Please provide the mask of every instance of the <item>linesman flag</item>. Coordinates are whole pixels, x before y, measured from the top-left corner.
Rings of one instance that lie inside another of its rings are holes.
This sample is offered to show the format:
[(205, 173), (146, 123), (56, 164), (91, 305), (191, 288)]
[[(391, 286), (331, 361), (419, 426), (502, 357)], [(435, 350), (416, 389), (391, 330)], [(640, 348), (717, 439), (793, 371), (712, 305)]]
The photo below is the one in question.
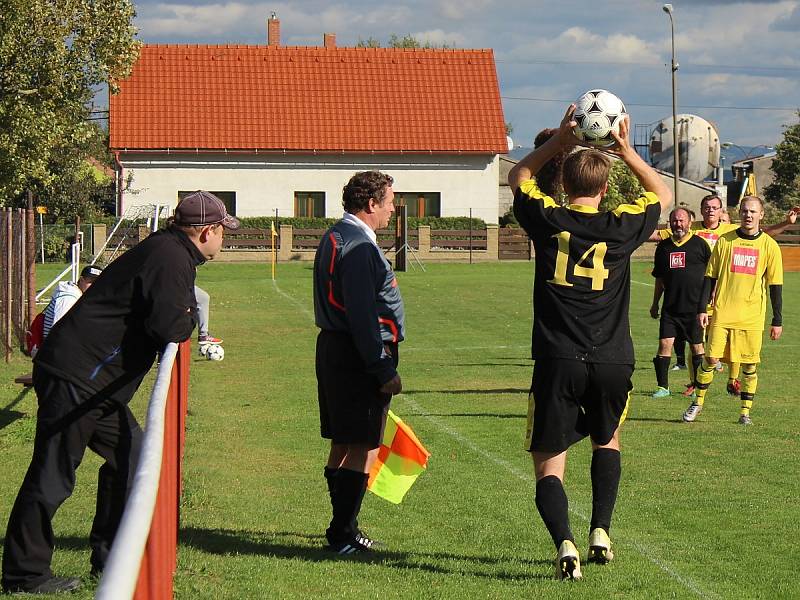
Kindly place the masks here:
[(393, 503), (398, 504), (402, 501), (405, 495), (417, 478), (427, 467), (427, 461), (430, 455), (408, 425), (406, 424), (390, 410), (387, 417), (384, 433), (377, 459), (373, 465), (369, 475), (368, 489), (375, 494)]

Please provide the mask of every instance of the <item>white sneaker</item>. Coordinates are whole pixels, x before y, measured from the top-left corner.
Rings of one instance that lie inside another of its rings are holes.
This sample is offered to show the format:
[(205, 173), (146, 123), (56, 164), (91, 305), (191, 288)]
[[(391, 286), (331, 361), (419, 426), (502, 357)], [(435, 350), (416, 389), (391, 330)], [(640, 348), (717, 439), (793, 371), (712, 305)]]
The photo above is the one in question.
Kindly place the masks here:
[(611, 541), (607, 533), (604, 529), (597, 527), (590, 532), (589, 541), (588, 562), (600, 564), (606, 564), (613, 559), (614, 554), (611, 548)]
[(556, 562), (556, 578), (560, 580), (565, 580), (569, 579), (576, 580), (582, 578), (579, 555), (578, 551), (573, 542), (569, 540), (564, 540), (559, 547)]
[(702, 410), (703, 406), (694, 402), (692, 402), (683, 414), (683, 422), (693, 422)]

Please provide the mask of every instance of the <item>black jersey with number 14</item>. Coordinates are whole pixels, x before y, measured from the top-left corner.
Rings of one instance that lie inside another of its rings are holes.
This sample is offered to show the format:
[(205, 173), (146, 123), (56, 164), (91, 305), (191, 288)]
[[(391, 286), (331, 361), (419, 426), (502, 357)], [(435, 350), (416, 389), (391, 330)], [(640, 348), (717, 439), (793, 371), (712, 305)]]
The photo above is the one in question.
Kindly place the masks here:
[(613, 211), (604, 212), (582, 205), (559, 206), (539, 189), (534, 179), (522, 183), (514, 198), (514, 214), (533, 242), (536, 255), (533, 297), (534, 321), (532, 339), (532, 358), (537, 359), (558, 358), (597, 363), (634, 364), (634, 354), (629, 322), (630, 284), (630, 258), (632, 253), (648, 239), (657, 226), (661, 209), (657, 196), (649, 191), (634, 203), (621, 205)]

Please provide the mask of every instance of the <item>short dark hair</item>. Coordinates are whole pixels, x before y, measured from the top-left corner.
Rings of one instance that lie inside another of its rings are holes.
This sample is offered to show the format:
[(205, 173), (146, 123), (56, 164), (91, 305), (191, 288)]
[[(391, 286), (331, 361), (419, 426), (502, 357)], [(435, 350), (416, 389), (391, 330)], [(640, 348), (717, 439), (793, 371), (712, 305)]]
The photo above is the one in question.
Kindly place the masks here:
[[(562, 176), (562, 165), (565, 158), (570, 152), (570, 150), (562, 150), (557, 153), (546, 163), (542, 166), (535, 176), (539, 188), (547, 195), (555, 198), (562, 188), (561, 180)], [(535, 138), (534, 143), (534, 148), (539, 148), (551, 138), (558, 133), (558, 129), (552, 129), (548, 128), (539, 132)]]
[(693, 220), (693, 215), (692, 211), (688, 208), (683, 206), (681, 206), (674, 208), (669, 214), (669, 218), (670, 222), (673, 217), (673, 215), (679, 211), (682, 211), (686, 213), (689, 218), (690, 221)]
[(603, 187), (607, 184), (611, 163), (610, 159), (600, 151), (590, 149), (586, 149), (572, 154), (564, 160), (562, 171), (562, 184), (567, 196), (571, 198), (595, 196), (602, 191)]
[(365, 171), (356, 173), (343, 188), (343, 208), (349, 213), (355, 214), (367, 208), (370, 199), (374, 199), (381, 206), (385, 199), (387, 188), (393, 184), (393, 177), (378, 171)]
[(701, 199), (700, 204), (701, 210), (704, 205), (705, 204), (714, 199), (715, 199), (719, 200), (720, 204), (720, 208), (723, 208), (723, 204), (722, 200), (719, 195), (715, 194), (708, 194)]

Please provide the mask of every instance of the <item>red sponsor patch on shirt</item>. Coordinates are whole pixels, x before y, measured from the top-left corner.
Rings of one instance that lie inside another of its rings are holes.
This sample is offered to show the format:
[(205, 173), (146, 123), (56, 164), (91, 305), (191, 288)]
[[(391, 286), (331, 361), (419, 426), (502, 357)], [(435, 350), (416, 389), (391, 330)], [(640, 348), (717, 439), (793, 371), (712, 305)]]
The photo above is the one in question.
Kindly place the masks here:
[(759, 250), (755, 248), (739, 247), (734, 247), (731, 259), (731, 272), (738, 273), (755, 275), (758, 262)]
[(670, 269), (682, 269), (686, 267), (686, 252), (671, 252), (669, 257), (670, 259)]

